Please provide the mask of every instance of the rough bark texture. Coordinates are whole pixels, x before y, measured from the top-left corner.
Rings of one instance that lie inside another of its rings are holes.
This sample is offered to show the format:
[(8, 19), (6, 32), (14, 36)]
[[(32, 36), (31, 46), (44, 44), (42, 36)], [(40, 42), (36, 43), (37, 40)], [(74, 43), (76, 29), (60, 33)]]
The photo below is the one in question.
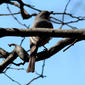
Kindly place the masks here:
[[(38, 61), (50, 58), (51, 57), (53, 57), (51, 56), (55, 54), (68, 45), (74, 42), (75, 40), (75, 38), (71, 39), (73, 38), (66, 38), (64, 39), (63, 39), (56, 43), (56, 45), (55, 45), (49, 49), (41, 52), (37, 53), (37, 56), (36, 61)], [(16, 53), (17, 49), (15, 48), (13, 52), (9, 53), (9, 56), (8, 54), (4, 54), (5, 57), (4, 58), (6, 58), (5, 61), (1, 63), (3, 64), (0, 64), (0, 73), (2, 73), (6, 67), (10, 64), (19, 56), (17, 52)], [(28, 55), (28, 60), (25, 61), (25, 59), (20, 58), (26, 62), (29, 62), (29, 54), (27, 55), (25, 55), (21, 57), (27, 58)], [(0, 54), (4, 55), (3, 54), (3, 49), (1, 49), (0, 52)], [(7, 58), (6, 57), (6, 55), (8, 55)], [(79, 41), (78, 39), (77, 41)], [(22, 47), (22, 49), (23, 49), (23, 48)], [(19, 53), (19, 50), (18, 51)], [(5, 52), (6, 52), (6, 51), (5, 50)], [(23, 52), (24, 52), (24, 51), (23, 50)]]
[(70, 38), (78, 38), (85, 39), (85, 29), (69, 29), (71, 30), (65, 29), (46, 29), (48, 28), (44, 29), (46, 28), (40, 29), (42, 28), (32, 29), (21, 29), (13, 28), (9, 28), (3, 29), (5, 28), (0, 28), (0, 37), (11, 36), (19, 36), (20, 37), (21, 36), (22, 37), (35, 36), (47, 35), (51, 37), (57, 37)]

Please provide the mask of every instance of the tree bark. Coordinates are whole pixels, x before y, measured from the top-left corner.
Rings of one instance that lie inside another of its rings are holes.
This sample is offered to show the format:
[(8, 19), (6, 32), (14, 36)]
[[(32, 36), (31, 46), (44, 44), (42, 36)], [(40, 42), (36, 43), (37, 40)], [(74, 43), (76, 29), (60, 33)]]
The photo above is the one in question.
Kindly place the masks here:
[(77, 39), (81, 38), (79, 39), (85, 39), (85, 29), (69, 29), (71, 30), (65, 29), (46, 29), (48, 28), (44, 29), (46, 28), (40, 29), (42, 28), (32, 29), (21, 29), (13, 28), (9, 28), (3, 29), (5, 28), (0, 28), (0, 37), (10, 36), (14, 36), (21, 37), (19, 36), (23, 37), (34, 36), (40, 36), (44, 35), (52, 37), (57, 37), (70, 38), (79, 38)]

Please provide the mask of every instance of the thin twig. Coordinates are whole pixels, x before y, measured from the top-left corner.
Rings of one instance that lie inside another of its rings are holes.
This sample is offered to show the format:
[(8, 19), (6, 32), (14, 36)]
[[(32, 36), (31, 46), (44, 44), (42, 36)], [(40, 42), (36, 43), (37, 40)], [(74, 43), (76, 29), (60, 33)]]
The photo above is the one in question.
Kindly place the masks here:
[(42, 74), (42, 78), (43, 76), (45, 64), (45, 60), (43, 60), (42, 71), (41, 76)]
[(11, 63), (17, 66), (24, 65), (25, 63), (26, 62), (16, 64), (16, 63), (13, 62)]
[(24, 5), (30, 8), (39, 12), (41, 12), (41, 10), (29, 5), (24, 3)]
[(29, 81), (26, 85), (29, 85), (30, 84), (35, 80), (39, 79), (41, 76), (38, 76)]
[[(27, 26), (26, 25), (21, 23), (14, 15), (12, 15), (15, 20), (21, 25), (27, 28)], [(7, 3), (7, 8), (11, 14), (12, 14), (12, 13)]]
[(47, 76), (43, 76), (45, 64), (45, 60), (44, 59), (42, 67), (42, 71), (41, 74), (36, 73), (38, 76), (29, 81), (26, 85), (27, 85), (31, 84), (34, 80), (38, 80), (37, 79), (46, 77)]
[(63, 52), (64, 52), (72, 46), (79, 40), (77, 39), (75, 39), (74, 42), (71, 43), (68, 47), (63, 50)]
[(53, 12), (54, 15), (64, 15), (62, 14), (70, 16), (72, 18), (77, 18), (75, 19), (82, 18), (81, 16), (76, 17), (78, 16), (74, 16), (71, 14), (66, 12), (64, 13), (65, 12), (59, 13), (55, 13)]
[[(62, 23), (60, 27), (61, 30), (64, 24), (64, 15), (63, 13), (62, 19)], [(71, 0), (69, 0), (66, 5), (64, 11), (65, 14), (67, 9), (67, 8)]]
[(8, 69), (20, 70), (26, 70), (23, 68), (11, 68), (11, 67)]
[(12, 81), (18, 84), (18, 85), (22, 85), (17, 81), (16, 81), (5, 73), (3, 74), (10, 79)]
[(23, 37), (23, 39), (21, 40), (20, 47), (25, 39), (25, 37)]
[(5, 69), (4, 73), (6, 73), (6, 71), (10, 68), (12, 64), (11, 64)]
[[(69, 0), (66, 5), (64, 11), (65, 14), (67, 9), (67, 8), (71, 0)], [(64, 15), (63, 13), (62, 20), (64, 23)]]
[(10, 14), (12, 13), (8, 14), (0, 14), (0, 16), (4, 16), (15, 15), (20, 14), (20, 12), (16, 12), (18, 13), (14, 13)]

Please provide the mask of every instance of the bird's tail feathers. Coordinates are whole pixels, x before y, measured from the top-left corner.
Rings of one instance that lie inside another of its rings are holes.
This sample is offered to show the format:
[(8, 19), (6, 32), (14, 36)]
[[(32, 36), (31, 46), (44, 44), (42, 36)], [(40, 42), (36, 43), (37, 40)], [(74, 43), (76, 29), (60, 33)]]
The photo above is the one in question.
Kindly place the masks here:
[(27, 70), (27, 72), (34, 72), (35, 68), (35, 57), (33, 55), (29, 60), (29, 64)]

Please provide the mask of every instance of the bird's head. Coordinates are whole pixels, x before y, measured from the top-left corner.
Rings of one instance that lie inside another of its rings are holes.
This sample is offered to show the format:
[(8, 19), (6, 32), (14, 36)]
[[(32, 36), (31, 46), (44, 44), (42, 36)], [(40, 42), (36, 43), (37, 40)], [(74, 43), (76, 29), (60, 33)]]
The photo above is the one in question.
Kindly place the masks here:
[(50, 15), (51, 14), (54, 12), (50, 11), (52, 12), (46, 11), (41, 11), (37, 16), (37, 17), (45, 19), (49, 19)]

